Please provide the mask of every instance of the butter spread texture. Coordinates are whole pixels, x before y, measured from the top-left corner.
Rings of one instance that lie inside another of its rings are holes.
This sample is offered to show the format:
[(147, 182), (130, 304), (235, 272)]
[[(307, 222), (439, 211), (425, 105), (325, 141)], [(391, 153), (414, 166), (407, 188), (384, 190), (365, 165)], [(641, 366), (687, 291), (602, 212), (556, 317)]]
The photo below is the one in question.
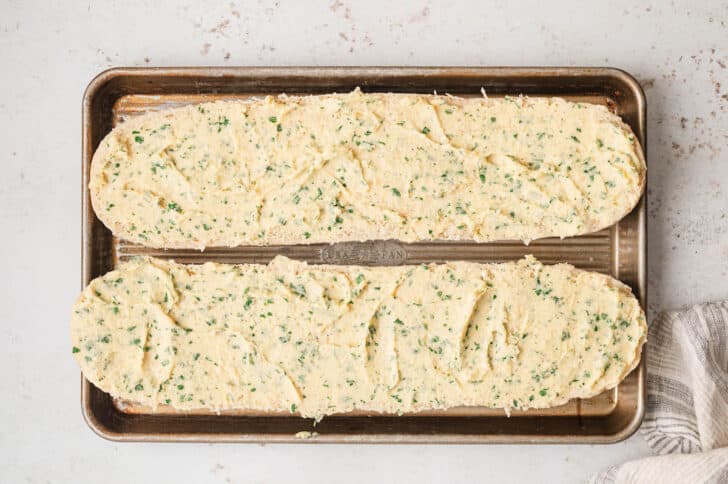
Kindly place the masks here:
[(553, 236), (563, 237), (593, 232), (614, 224), (633, 208), (642, 194), (647, 173), (641, 150), (630, 129), (605, 107), (553, 98), (517, 98), (493, 99), (404, 94), (364, 94), (357, 90), (346, 94), (215, 102), (150, 113), (129, 120), (112, 130), (101, 142), (93, 158), (90, 181), (91, 200), (97, 216), (116, 236), (151, 247), (185, 248), (395, 239), (407, 242), (427, 240), (530, 240)]
[(572, 398), (593, 396), (615, 386), (637, 365), (646, 333), (645, 315), (628, 287), (609, 276), (578, 270), (567, 264), (544, 266), (530, 256), (516, 263), (482, 264), (464, 262), (398, 267), (312, 266), (279, 256), (268, 265), (184, 265), (152, 258), (137, 258), (92, 281), (73, 307), (71, 329), (72, 351), (87, 379), (111, 395), (150, 406), (168, 405), (180, 409), (287, 411), (314, 418), (354, 410), (399, 413), (466, 405), (509, 409), (543, 408), (561, 404)]

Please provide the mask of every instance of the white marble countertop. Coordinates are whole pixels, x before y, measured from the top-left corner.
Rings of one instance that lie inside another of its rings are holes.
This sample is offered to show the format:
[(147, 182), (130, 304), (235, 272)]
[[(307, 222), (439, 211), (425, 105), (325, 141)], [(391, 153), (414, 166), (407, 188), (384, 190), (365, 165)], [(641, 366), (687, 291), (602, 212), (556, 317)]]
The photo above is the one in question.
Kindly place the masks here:
[(192, 2), (177, 6), (171, 1), (52, 2), (0, 0), (0, 156), (3, 162), (0, 178), (0, 249), (5, 275), (0, 281), (0, 395), (0, 480), (7, 482), (75, 482), (79, 483), (174, 482), (319, 482), (346, 479), (350, 482), (478, 482), (486, 480), (524, 482), (580, 482), (601, 468), (651, 453), (639, 433), (621, 444), (602, 446), (410, 446), (115, 444), (96, 437), (80, 417), (78, 368), (69, 354), (68, 313), (79, 290), (80, 244), (79, 182), (81, 94), (97, 72), (112, 66), (257, 65), (599, 65), (624, 68), (642, 81), (648, 97), (649, 311), (728, 296), (728, 4), (724, 1), (656, 2), (636, 6), (629, 2), (479, 2), (416, 2), (332, 0), (303, 2)]

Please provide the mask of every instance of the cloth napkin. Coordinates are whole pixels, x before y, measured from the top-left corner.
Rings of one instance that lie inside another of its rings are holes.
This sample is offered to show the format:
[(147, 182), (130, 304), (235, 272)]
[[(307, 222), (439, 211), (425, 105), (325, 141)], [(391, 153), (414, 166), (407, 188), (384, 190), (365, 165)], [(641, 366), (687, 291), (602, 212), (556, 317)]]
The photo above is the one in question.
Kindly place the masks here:
[(641, 432), (650, 446), (658, 455), (614, 466), (594, 476), (589, 482), (593, 484), (632, 483), (728, 483), (728, 301), (697, 305), (684, 310), (663, 312), (649, 328), (647, 355), (647, 409)]

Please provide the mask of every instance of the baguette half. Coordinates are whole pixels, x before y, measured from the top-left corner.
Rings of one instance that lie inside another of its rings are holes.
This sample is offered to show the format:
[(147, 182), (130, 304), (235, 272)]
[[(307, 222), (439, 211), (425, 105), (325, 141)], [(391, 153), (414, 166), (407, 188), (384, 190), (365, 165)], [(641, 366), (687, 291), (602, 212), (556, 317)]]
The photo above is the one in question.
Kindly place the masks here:
[(91, 200), (97, 216), (118, 237), (150, 247), (178, 248), (339, 242), (395, 238), (407, 242), (430, 240), (532, 240), (545, 237), (566, 237), (598, 231), (613, 224), (629, 213), (641, 197), (647, 176), (643, 153), (630, 128), (603, 106), (569, 102), (556, 98), (518, 98), (492, 99), (404, 94), (365, 94), (357, 90), (347, 94), (216, 102), (149, 113), (129, 120), (112, 130), (101, 142), (92, 160), (90, 184)]
[(112, 396), (154, 408), (165, 405), (179, 409), (287, 411), (314, 418), (356, 410), (398, 413), (463, 406), (521, 409), (552, 407), (574, 398), (589, 398), (615, 386), (638, 364), (647, 330), (644, 313), (628, 287), (609, 276), (580, 270), (566, 264), (544, 266), (530, 256), (516, 263), (480, 264), (463, 262), (399, 267), (313, 266), (277, 256), (269, 265), (183, 264), (151, 258), (138, 258), (91, 282), (74, 305), (71, 323), (72, 352), (87, 379)]

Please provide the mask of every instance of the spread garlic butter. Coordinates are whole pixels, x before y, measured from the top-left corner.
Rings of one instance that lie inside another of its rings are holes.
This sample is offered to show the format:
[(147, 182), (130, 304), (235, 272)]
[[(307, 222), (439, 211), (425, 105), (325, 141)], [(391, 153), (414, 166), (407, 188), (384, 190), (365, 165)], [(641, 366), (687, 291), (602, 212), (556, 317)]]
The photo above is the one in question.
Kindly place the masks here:
[(632, 209), (642, 194), (647, 172), (641, 150), (629, 128), (603, 106), (543, 98), (486, 99), (404, 94), (364, 94), (357, 90), (348, 94), (216, 102), (141, 115), (118, 126), (102, 140), (93, 158), (90, 182), (91, 199), (97, 216), (119, 237), (148, 246), (173, 248), (330, 242), (395, 238), (407, 242), (426, 240), (530, 240), (552, 236), (562, 237), (593, 232), (614, 224)]
[(645, 315), (628, 287), (609, 276), (578, 270), (567, 264), (544, 266), (530, 256), (515, 263), (481, 264), (462, 262), (398, 267), (311, 266), (279, 256), (268, 265), (184, 265), (152, 258), (137, 258), (92, 281), (73, 307), (71, 330), (73, 353), (87, 379), (111, 395), (153, 407), (167, 405), (180, 409), (287, 411), (317, 418), (354, 409), (395, 413), (469, 405), (514, 409), (551, 407), (577, 397), (587, 398), (617, 385), (637, 365), (646, 333)]

